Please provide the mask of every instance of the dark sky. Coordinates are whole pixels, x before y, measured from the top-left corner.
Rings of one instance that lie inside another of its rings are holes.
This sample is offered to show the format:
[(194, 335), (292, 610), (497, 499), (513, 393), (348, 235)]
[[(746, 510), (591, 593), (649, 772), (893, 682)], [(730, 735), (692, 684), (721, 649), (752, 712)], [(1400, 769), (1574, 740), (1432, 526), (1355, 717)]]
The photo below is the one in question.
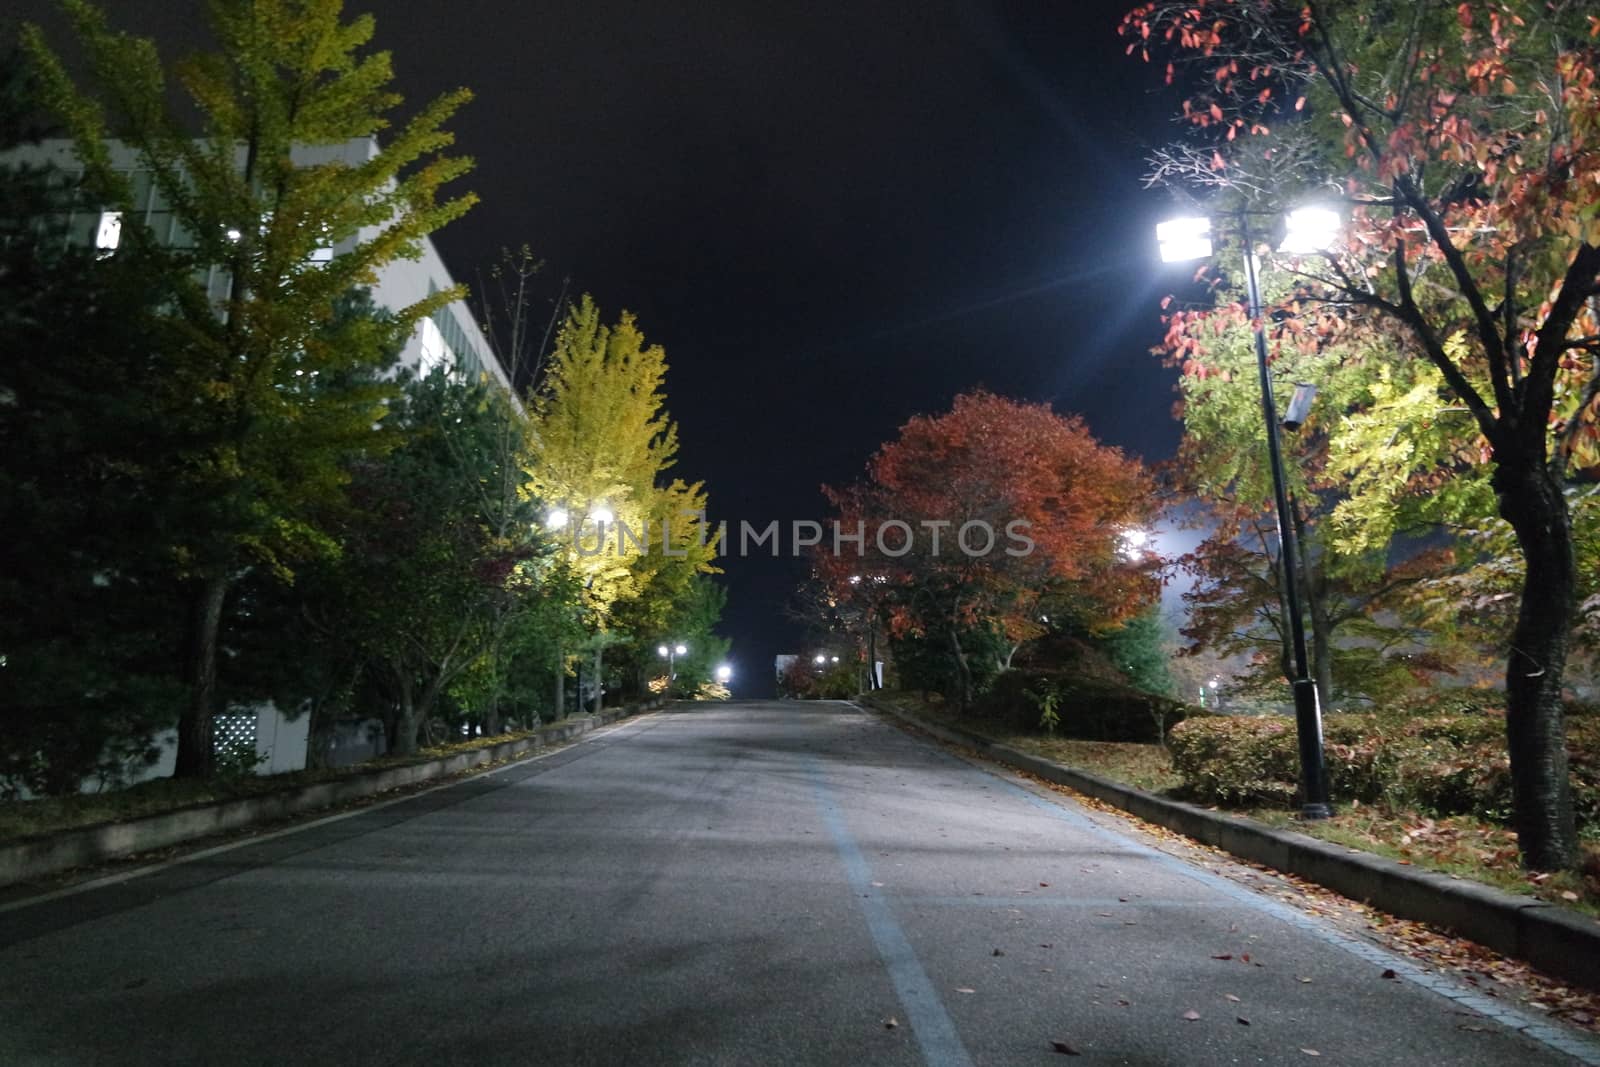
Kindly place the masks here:
[[(669, 355), (669, 406), (681, 429), (680, 475), (706, 481), (715, 517), (756, 522), (823, 517), (820, 483), (846, 483), (909, 415), (946, 409), (955, 393), (977, 385), (1082, 414), (1103, 441), (1158, 460), (1176, 445), (1171, 373), (1146, 352), (1159, 337), (1159, 299), (1182, 279), (1156, 262), (1152, 228), (1166, 201), (1139, 186), (1147, 149), (1171, 133), (1157, 69), (1125, 56), (1114, 26), (1132, 0), (925, 0), (917, 4), (867, 0), (641, 2), (637, 0), (450, 1), (377, 4), (378, 45), (393, 50), (400, 88), (411, 107), (460, 84), (478, 95), (452, 124), (461, 150), (479, 161), (468, 184), (484, 203), (434, 237), (456, 277), (468, 281), (504, 247), (528, 243), (547, 263), (549, 297), (565, 275), (610, 313), (627, 307)], [(746, 694), (763, 693), (774, 653), (799, 645), (782, 606), (798, 574), (794, 562), (727, 559), (725, 628)], [(161, 0), (107, 4), (115, 24), (165, 40), (192, 39), (192, 5)]]

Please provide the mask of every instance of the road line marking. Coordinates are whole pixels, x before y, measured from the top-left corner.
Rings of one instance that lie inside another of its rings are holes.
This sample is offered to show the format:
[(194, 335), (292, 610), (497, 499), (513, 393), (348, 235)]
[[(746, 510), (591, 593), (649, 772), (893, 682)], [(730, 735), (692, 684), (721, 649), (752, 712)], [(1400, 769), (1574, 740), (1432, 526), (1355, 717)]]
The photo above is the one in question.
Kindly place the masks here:
[(971, 1067), (971, 1060), (942, 1001), (911, 946), (885, 897), (873, 891), (871, 868), (862, 855), (823, 776), (820, 760), (812, 756), (808, 761), (815, 799), (878, 953), (885, 966), (921, 1050), (924, 1061), (931, 1067)]
[(364, 805), (353, 810), (319, 818), (271, 832), (246, 837), (191, 853), (44, 893), (0, 904), (1, 914), (113, 886), (184, 864), (195, 862), (245, 847), (262, 843), (370, 813), (479, 780), (495, 776), (522, 766), (555, 756), (608, 734), (615, 732), (616, 728), (652, 718), (657, 712), (649, 712), (597, 728), (569, 744), (517, 758), (498, 767), (465, 777), (461, 777), (395, 798)]

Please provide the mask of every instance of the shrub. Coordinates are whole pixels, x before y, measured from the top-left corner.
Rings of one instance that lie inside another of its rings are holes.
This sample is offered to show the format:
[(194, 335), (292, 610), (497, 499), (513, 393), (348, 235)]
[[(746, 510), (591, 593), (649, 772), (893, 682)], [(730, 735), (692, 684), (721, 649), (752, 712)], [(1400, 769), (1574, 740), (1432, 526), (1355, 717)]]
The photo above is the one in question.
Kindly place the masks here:
[(1042, 701), (1051, 699), (1055, 722), (1052, 732), (1069, 739), (1157, 743), (1177, 723), (1190, 716), (1206, 714), (1169, 698), (1142, 691), (1115, 680), (1049, 670), (1011, 670), (998, 675), (973, 706), (976, 716), (1006, 723), (1016, 729), (1030, 732), (1041, 729)]
[[(1333, 714), (1324, 721), (1325, 758), (1331, 796), (1337, 801), (1384, 802), (1437, 816), (1466, 815), (1505, 824), (1511, 817), (1511, 786), (1503, 716), (1489, 710), (1416, 716), (1391, 713)], [(1286, 804), (1295, 799), (1300, 770), (1294, 721), (1286, 717), (1215, 717), (1188, 719), (1171, 731), (1169, 742), (1174, 768), (1183, 780), (1185, 791), (1197, 801), (1229, 805), (1253, 803)], [(1586, 716), (1566, 722), (1574, 803), (1580, 826), (1600, 826), (1600, 721)]]

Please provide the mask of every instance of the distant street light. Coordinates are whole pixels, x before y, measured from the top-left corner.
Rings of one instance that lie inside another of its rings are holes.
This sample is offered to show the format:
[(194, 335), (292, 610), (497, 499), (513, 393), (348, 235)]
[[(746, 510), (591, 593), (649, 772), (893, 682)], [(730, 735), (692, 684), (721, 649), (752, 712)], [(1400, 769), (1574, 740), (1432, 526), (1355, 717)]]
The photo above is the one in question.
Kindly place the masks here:
[(668, 660), (669, 670), (669, 681), (675, 679), (675, 657), (686, 654), (688, 650), (686, 644), (678, 643), (671, 647), (665, 644), (658, 646), (658, 655)]
[[(1285, 613), (1288, 617), (1295, 672), (1292, 680), (1304, 800), (1301, 815), (1310, 821), (1330, 817), (1324, 757), (1321, 715), (1316, 687), (1309, 675), (1308, 656), (1298, 588), (1297, 539), (1290, 514), (1279, 440), (1279, 424), (1270, 376), (1259, 276), (1259, 265), (1249, 225), (1249, 213), (1241, 211), (1238, 217), (1258, 371), (1281, 550)], [(1301, 255), (1328, 250), (1338, 236), (1339, 214), (1328, 207), (1313, 206), (1292, 210), (1286, 218), (1286, 233), (1279, 249), (1292, 254)], [(1156, 227), (1162, 260), (1169, 263), (1208, 257), (1212, 252), (1210, 219), (1186, 218), (1165, 222)], [(1301, 424), (1309, 410), (1310, 395), (1295, 392), (1300, 411), (1291, 403), (1291, 414), (1297, 416), (1291, 429)]]
[(570, 520), (569, 512), (563, 508), (557, 507), (549, 512), (547, 516), (547, 524), (550, 529), (562, 529), (566, 528)]
[(717, 667), (715, 673), (716, 680), (720, 684), (725, 685), (731, 680), (732, 670), (730, 666), (726, 664), (722, 664)]
[(606, 504), (602, 503), (592, 509), (589, 516), (592, 520), (598, 524), (602, 523), (607, 524), (614, 522), (615, 517), (613, 512)]
[(826, 655), (818, 653), (813, 659), (816, 664), (821, 665), (826, 662)]

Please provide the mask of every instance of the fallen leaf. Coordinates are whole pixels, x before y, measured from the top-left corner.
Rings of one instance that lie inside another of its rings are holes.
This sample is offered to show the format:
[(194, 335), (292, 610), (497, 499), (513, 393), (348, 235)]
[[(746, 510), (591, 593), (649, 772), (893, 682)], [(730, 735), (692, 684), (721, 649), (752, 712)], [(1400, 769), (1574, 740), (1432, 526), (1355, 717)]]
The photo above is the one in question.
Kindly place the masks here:
[(894, 1017), (890, 1017), (882, 1021), (885, 1029), (893, 1030), (899, 1026), (898, 1020)]
[(964, 987), (956, 987), (955, 992), (962, 994), (974, 994), (976, 989)]
[(1054, 1051), (1061, 1054), (1073, 1056), (1080, 1055), (1080, 1051), (1067, 1042), (1060, 1040), (1051, 1040), (1051, 1046)]
[(1459, 1024), (1457, 1029), (1470, 1032), (1483, 1032), (1487, 1029), (1484, 1026), (1475, 1024)]
[(1234, 994), (1228, 993), (1223, 995), (1229, 1002), (1240, 1003), (1240, 998)]
[(992, 956), (997, 957), (1001, 957), (1005, 955), (1004, 951), (999, 948), (995, 948), (992, 953)]
[(1382, 973), (1381, 977), (1384, 979), (1396, 979), (1397, 977), (1396, 972), (1392, 969), (1385, 969)]
[(1183, 1013), (1182, 1018), (1188, 1021), (1198, 1021), (1201, 1017), (1199, 1013), (1193, 1009), (1189, 1009)]
[(1118, 997), (1116, 1003), (1120, 1006), (1129, 1006), (1131, 1002), (1127, 999), (1122, 997)]
[(1246, 1018), (1242, 1016), (1236, 1016), (1236, 1022), (1242, 1025), (1249, 1026), (1251, 1022)]
[(1222, 954), (1212, 955), (1211, 958), (1217, 960), (1228, 961), (1233, 959), (1232, 953)]
[(1560, 895), (1561, 899), (1568, 902), (1577, 902), (1579, 898), (1578, 894), (1570, 890), (1568, 891), (1563, 891)]
[(1313, 980), (1309, 977), (1299, 977), (1298, 980), (1301, 983), (1306, 984), (1310, 984)]
[(1320, 1052), (1314, 1049), (1308, 1048), (1301, 1048), (1300, 1051), (1305, 1054), (1311, 1056), (1321, 1056)]
[(883, 887), (884, 883), (877, 881), (871, 882), (871, 886), (876, 887)]
[(1240, 956), (1241, 962), (1248, 963), (1252, 962), (1249, 953), (1245, 953)]
[(1038, 947), (1049, 949), (1053, 947), (1053, 945), (1049, 943), (1041, 943)]
[(1038, 883), (1040, 887), (1048, 887), (1050, 883), (1043, 882), (1039, 882), (1041, 883)]

